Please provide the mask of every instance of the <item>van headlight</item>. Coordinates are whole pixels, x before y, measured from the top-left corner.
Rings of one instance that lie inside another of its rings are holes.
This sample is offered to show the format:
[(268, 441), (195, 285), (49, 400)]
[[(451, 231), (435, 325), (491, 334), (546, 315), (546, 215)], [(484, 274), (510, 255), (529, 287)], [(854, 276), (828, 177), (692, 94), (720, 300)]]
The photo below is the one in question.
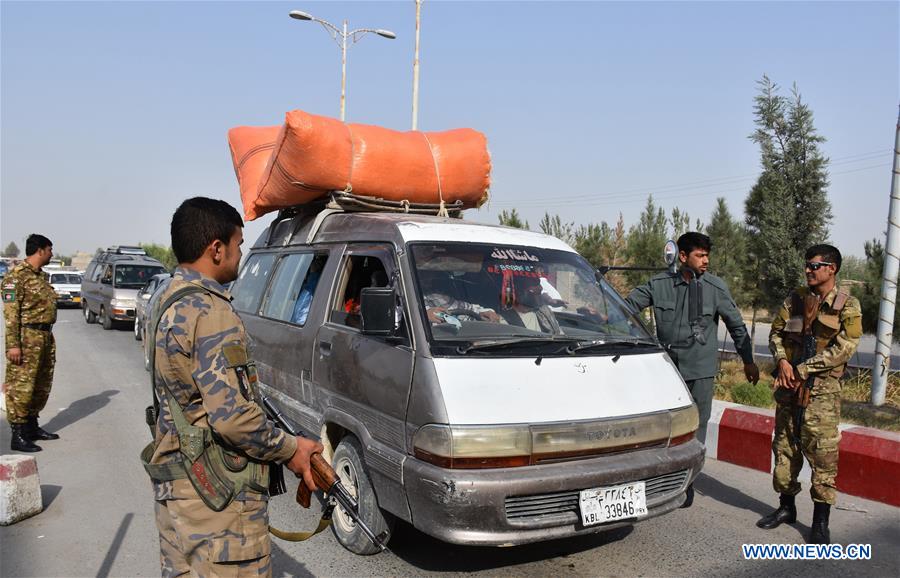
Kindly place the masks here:
[(110, 303), (111, 306), (117, 308), (134, 308), (135, 304), (134, 300), (126, 299), (112, 299)]
[(678, 410), (671, 411), (671, 432), (669, 446), (678, 445), (689, 441), (694, 438), (696, 432), (699, 427), (699, 413), (696, 405), (694, 404)]
[(430, 424), (419, 429), (413, 438), (414, 453), (417, 458), (443, 468), (466, 469), (511, 467), (529, 465), (531, 457), (531, 432), (527, 426), (453, 426)]

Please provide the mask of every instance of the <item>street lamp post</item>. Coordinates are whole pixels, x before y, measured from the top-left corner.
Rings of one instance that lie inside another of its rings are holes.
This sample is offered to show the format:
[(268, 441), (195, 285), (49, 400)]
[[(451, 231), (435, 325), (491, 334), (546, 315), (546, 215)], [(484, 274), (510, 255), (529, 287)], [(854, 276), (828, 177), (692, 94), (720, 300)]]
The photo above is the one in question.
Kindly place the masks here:
[(299, 20), (312, 21), (320, 23), (332, 37), (341, 49), (342, 61), (341, 95), (340, 108), (340, 120), (345, 121), (346, 87), (346, 71), (348, 39), (355, 44), (361, 37), (370, 32), (388, 39), (396, 39), (396, 34), (389, 30), (365, 28), (356, 29), (348, 32), (348, 22), (345, 18), (341, 29), (331, 23), (315, 17), (305, 12), (294, 10), (289, 13), (289, 17)]
[(415, 39), (415, 47), (413, 69), (413, 92), (412, 115), (412, 130), (417, 130), (418, 120), (418, 103), (419, 81), (419, 56), (420, 34), (421, 8), (421, 4), (423, 0), (416, 0), (416, 16)]

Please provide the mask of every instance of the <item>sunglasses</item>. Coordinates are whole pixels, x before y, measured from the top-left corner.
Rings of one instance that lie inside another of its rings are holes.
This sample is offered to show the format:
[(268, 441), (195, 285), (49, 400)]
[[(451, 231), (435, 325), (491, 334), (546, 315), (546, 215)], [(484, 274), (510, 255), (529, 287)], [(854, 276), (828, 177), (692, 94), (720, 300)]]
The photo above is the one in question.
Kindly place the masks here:
[(804, 267), (812, 271), (818, 271), (822, 266), (834, 265), (830, 262), (819, 261), (821, 262), (806, 262)]

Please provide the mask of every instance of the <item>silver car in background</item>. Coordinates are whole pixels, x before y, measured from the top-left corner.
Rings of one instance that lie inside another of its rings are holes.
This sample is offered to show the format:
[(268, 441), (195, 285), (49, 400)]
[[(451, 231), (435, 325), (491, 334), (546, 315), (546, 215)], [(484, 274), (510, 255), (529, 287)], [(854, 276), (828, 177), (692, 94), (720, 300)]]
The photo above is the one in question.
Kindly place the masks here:
[(57, 307), (76, 306), (80, 306), (81, 302), (81, 292), (82, 276), (75, 272), (51, 271), (47, 271), (49, 278), (49, 283), (57, 294)]

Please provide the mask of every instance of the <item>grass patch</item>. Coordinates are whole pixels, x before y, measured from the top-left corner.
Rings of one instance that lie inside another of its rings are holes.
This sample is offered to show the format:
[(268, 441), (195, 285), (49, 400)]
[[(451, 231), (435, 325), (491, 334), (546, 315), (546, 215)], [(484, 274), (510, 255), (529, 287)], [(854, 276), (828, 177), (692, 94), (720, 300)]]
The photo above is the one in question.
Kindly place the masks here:
[[(847, 374), (842, 380), (842, 421), (889, 431), (900, 431), (900, 374), (894, 373), (889, 376), (886, 389), (885, 404), (879, 408), (870, 404), (871, 374), (870, 370), (859, 370)], [(770, 408), (775, 406), (772, 391), (773, 378), (771, 374), (774, 365), (769, 361), (764, 361), (759, 364), (760, 372), (760, 380), (755, 386), (746, 381), (743, 371), (743, 363), (737, 359), (728, 359), (721, 362), (720, 370), (716, 377), (714, 395), (716, 399), (757, 407)]]

